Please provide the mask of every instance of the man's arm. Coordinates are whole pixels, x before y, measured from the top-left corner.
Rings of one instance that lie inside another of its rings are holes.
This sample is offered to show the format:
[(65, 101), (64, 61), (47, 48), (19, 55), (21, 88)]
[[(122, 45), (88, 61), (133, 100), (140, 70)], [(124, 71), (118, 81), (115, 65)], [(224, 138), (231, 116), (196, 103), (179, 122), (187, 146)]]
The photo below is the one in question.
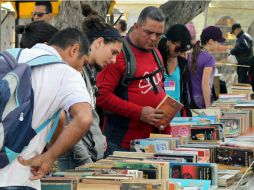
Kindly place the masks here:
[(103, 109), (113, 113), (117, 113), (118, 114), (135, 120), (139, 120), (141, 113), (142, 107), (138, 105), (128, 101), (122, 99), (115, 95), (115, 91), (119, 84), (123, 75), (125, 66), (124, 59), (125, 58), (119, 59), (118, 57), (117, 62), (117, 63), (109, 65), (105, 68), (98, 74), (96, 79), (96, 83), (99, 89), (99, 95), (96, 100), (97, 105)]
[(99, 95), (96, 100), (97, 105), (103, 109), (113, 113), (116, 113), (125, 117), (130, 118), (133, 120), (140, 120), (149, 124), (154, 125), (163, 117), (164, 111), (162, 110), (156, 110), (149, 106), (143, 107), (131, 102), (122, 99), (115, 95), (115, 91), (119, 84), (122, 76), (124, 72), (125, 64), (122, 59), (122, 61), (109, 65), (105, 68), (98, 74), (96, 79), (96, 83), (99, 89)]
[(49, 150), (42, 154), (34, 157), (28, 160), (25, 160), (19, 157), (19, 162), (24, 165), (31, 166), (31, 172), (33, 173), (32, 180), (39, 179), (49, 172), (55, 160), (62, 154), (68, 150), (81, 139), (84, 135), (89, 129), (92, 122), (92, 115), (91, 108), (90, 104), (86, 103), (76, 103), (70, 107), (70, 113), (72, 117), (71, 122), (67, 126), (61, 133), (54, 144), (49, 148)]

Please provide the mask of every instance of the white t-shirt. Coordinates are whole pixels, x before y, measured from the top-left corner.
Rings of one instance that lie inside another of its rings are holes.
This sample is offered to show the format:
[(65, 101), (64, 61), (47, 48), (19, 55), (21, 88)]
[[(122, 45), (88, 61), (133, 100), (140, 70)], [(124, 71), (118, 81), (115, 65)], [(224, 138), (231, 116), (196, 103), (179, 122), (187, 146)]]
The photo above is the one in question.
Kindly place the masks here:
[[(80, 73), (69, 66), (65, 64), (54, 64), (45, 66), (37, 67), (32, 70), (32, 85), (34, 92), (34, 109), (32, 123), (33, 128), (36, 128), (53, 114), (60, 108), (64, 108), (67, 112), (74, 103), (86, 102), (90, 103), (90, 98), (84, 81)], [(0, 170), (0, 187), (9, 186), (29, 186), (36, 189), (41, 189), (39, 180), (32, 181), (28, 179), (31, 176), (30, 167), (22, 166), (16, 158), (11, 164)], [(32, 140), (27, 147), (20, 155), (25, 159), (29, 159), (41, 153), (46, 144), (45, 139), (51, 127), (48, 126), (36, 136)], [(61, 58), (57, 51), (51, 47), (44, 44), (38, 44), (31, 49), (26, 49), (22, 51), (19, 59), (19, 63), (25, 62), (43, 54), (54, 54)]]

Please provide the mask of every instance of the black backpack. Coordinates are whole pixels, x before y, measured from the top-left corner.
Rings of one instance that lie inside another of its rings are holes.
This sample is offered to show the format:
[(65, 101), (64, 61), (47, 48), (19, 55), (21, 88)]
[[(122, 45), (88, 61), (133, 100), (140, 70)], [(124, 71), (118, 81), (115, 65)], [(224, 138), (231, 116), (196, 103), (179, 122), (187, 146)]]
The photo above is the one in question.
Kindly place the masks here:
[(122, 50), (123, 52), (126, 65), (126, 67), (124, 75), (121, 80), (120, 85), (123, 87), (128, 87), (128, 85), (131, 81), (145, 79), (149, 78), (154, 89), (156, 94), (158, 93), (158, 91), (154, 82), (152, 78), (154, 76), (158, 73), (161, 72), (163, 77), (164, 70), (164, 66), (158, 55), (157, 51), (154, 48), (152, 51), (154, 57), (158, 66), (158, 69), (153, 72), (146, 75), (145, 76), (135, 77), (136, 69), (136, 60), (134, 55), (130, 47), (128, 42), (124, 39), (123, 42), (123, 46)]
[[(157, 53), (155, 49), (152, 50), (154, 57), (158, 66), (158, 69), (153, 72), (148, 74), (144, 76), (139, 77), (135, 77), (136, 69), (136, 60), (134, 55), (126, 39), (124, 39), (123, 42), (123, 47), (122, 49), (124, 56), (126, 67), (125, 72), (122, 78), (118, 87), (118, 88), (122, 89), (126, 89), (131, 81), (149, 78), (154, 89), (156, 94), (158, 93), (158, 89), (157, 89), (152, 77), (158, 73), (159, 72), (161, 72), (163, 77), (164, 70), (164, 66)], [(103, 125), (105, 113), (100, 107), (96, 106), (96, 110), (100, 118), (100, 126), (102, 130), (103, 126)]]

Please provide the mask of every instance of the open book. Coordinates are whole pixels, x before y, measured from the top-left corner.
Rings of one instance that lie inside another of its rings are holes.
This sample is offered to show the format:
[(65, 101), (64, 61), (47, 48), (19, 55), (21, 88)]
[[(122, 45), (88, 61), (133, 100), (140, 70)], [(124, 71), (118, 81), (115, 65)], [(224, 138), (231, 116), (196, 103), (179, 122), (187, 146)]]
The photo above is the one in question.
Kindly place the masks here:
[(160, 109), (165, 110), (165, 113), (163, 118), (155, 125), (161, 129), (159, 130), (163, 130), (175, 116), (183, 107), (183, 105), (182, 104), (171, 97), (167, 95), (166, 95), (160, 103), (156, 108), (156, 109)]

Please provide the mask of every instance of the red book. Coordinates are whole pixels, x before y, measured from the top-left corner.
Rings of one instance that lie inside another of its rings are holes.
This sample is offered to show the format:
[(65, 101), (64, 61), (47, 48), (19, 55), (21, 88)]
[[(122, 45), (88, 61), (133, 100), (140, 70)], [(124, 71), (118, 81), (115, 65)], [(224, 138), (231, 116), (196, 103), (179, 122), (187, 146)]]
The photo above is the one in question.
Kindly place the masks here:
[(183, 105), (182, 104), (171, 97), (167, 95), (166, 95), (160, 103), (156, 108), (156, 109), (160, 109), (165, 110), (164, 117), (155, 125), (161, 129), (159, 130), (163, 130), (175, 116), (183, 107)]

